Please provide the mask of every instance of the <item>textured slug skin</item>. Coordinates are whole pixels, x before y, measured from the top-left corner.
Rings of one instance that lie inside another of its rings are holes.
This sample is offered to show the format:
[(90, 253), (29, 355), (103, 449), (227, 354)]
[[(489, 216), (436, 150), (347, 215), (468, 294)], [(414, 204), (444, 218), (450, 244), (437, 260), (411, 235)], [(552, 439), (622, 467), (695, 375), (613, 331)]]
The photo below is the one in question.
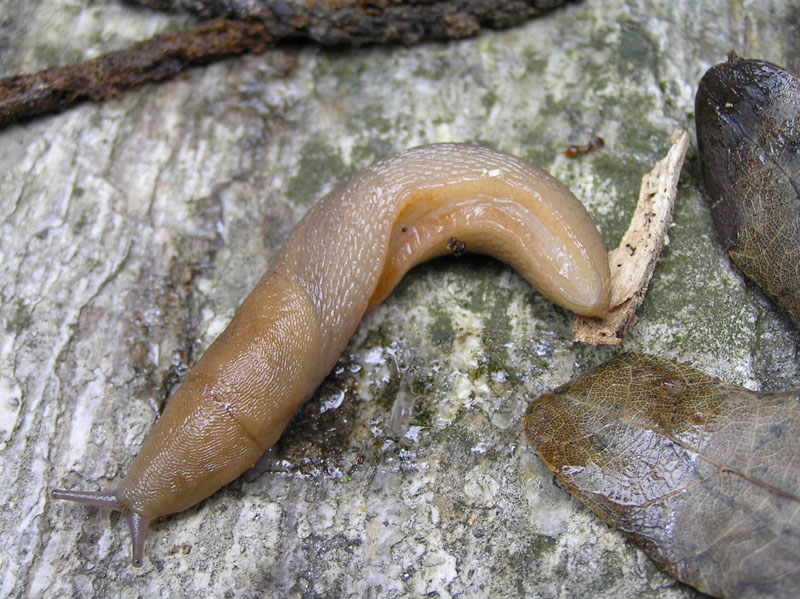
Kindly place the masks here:
[(609, 274), (606, 250), (589, 214), (569, 190), (541, 169), (510, 155), (473, 145), (445, 144), (414, 148), (374, 164), (321, 199), (296, 226), (278, 256), (239, 309), (229, 326), (201, 357), (169, 402), (117, 490), (108, 492), (54, 491), (53, 496), (118, 510), (127, 515), (133, 538), (133, 563), (140, 566), (147, 527), (154, 519), (189, 508), (242, 474), (279, 438), (296, 409), (311, 395), (335, 363), (364, 314), (382, 301), (409, 269), (420, 262), (447, 253), (454, 243), (471, 251), (492, 255), (510, 264), (549, 300), (582, 315), (603, 316), (609, 302)]

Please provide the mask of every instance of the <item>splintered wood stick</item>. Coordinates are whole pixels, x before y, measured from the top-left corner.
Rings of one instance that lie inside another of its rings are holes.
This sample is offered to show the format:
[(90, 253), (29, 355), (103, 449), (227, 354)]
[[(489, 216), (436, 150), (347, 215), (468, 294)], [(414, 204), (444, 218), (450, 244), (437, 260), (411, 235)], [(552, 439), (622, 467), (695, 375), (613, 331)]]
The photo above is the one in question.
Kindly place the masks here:
[(617, 248), (609, 252), (609, 265), (611, 273), (611, 307), (606, 317), (602, 319), (578, 316), (573, 323), (576, 341), (594, 345), (618, 345), (627, 331), (637, 320), (636, 312), (643, 302), (648, 286), (664, 245), (668, 242), (668, 229), (672, 221), (673, 207), (681, 170), (689, 143), (689, 134), (685, 131), (677, 128), (671, 136), (672, 146), (665, 158), (656, 163), (653, 169), (643, 177), (637, 206), (628, 229)]

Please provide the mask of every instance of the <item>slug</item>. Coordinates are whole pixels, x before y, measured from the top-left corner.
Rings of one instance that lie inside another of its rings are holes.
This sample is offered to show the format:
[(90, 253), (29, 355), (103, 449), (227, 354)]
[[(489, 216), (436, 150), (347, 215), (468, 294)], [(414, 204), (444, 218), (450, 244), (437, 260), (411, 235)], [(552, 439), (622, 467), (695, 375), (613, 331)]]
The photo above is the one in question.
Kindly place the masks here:
[(147, 528), (155, 519), (187, 509), (241, 475), (279, 438), (297, 408), (309, 398), (335, 363), (363, 316), (385, 299), (407, 271), (420, 262), (458, 250), (486, 253), (511, 265), (549, 300), (581, 315), (603, 316), (608, 308), (610, 289), (607, 254), (600, 235), (584, 207), (565, 186), (542, 170), (514, 156), (471, 144), (438, 144), (411, 149), (375, 163), (322, 198), (295, 227), (278, 255), (220, 336), (208, 348), (170, 400), (117, 489), (101, 492), (54, 490), (51, 496), (123, 512), (131, 532), (133, 565), (142, 565)]

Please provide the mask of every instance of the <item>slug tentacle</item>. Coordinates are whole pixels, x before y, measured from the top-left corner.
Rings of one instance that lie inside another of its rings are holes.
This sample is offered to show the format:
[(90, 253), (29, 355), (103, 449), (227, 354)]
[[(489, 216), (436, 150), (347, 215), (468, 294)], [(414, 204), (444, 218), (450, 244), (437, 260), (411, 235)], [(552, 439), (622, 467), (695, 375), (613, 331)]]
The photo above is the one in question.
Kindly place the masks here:
[(110, 510), (124, 511), (125, 507), (118, 500), (115, 492), (101, 491), (82, 491), (55, 489), (50, 493), (54, 499), (59, 499), (72, 501), (94, 506)]
[(144, 542), (151, 520), (131, 510), (118, 499), (115, 492), (101, 491), (83, 491), (52, 489), (51, 496), (55, 499), (68, 500), (109, 510), (118, 511), (124, 514), (128, 523), (132, 539), (132, 563), (136, 566), (141, 566), (143, 562)]
[(139, 514), (130, 511), (126, 513), (126, 518), (131, 535), (132, 543), (132, 564), (137, 567), (143, 565), (144, 547), (145, 539), (149, 528), (150, 520)]
[(55, 491), (52, 496), (121, 511), (127, 516), (133, 539), (133, 565), (141, 565), (144, 539), (150, 521), (189, 508), (242, 474), (278, 439), (297, 408), (308, 399), (332, 368), (365, 313), (379, 304), (412, 266), (439, 255), (472, 251), (491, 255), (510, 264), (548, 299), (581, 315), (602, 316), (607, 311), (610, 293), (608, 257), (600, 235), (582, 204), (559, 181), (522, 159), (486, 148), (463, 144), (440, 144), (411, 149), (372, 165), (321, 199), (296, 226), (277, 257), (225, 329), (196, 364), (171, 399), (115, 493)]

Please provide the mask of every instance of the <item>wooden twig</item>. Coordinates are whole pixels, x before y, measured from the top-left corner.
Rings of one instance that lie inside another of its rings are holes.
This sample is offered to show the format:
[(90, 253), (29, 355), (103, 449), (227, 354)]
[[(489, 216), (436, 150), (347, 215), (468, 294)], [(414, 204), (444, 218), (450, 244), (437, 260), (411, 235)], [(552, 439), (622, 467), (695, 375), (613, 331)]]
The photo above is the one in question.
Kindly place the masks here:
[(681, 169), (689, 143), (689, 137), (686, 131), (678, 129), (671, 136), (672, 147), (665, 158), (656, 163), (652, 171), (643, 177), (637, 206), (630, 225), (618, 247), (609, 253), (612, 293), (610, 311), (605, 319), (576, 317), (573, 326), (576, 341), (596, 345), (615, 345), (620, 343), (625, 333), (636, 321), (636, 312), (643, 301), (653, 272), (659, 260), (662, 249), (668, 239), (667, 231), (672, 221), (672, 213)]

